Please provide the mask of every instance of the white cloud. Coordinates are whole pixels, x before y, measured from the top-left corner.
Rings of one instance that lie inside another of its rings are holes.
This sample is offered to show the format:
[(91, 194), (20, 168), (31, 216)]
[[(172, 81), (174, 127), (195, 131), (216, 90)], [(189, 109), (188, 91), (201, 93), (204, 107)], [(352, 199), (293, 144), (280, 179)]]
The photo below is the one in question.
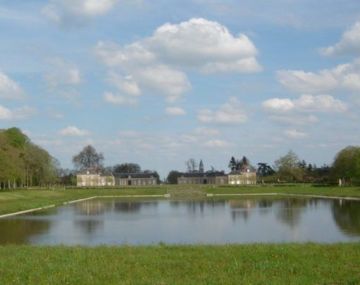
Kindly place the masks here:
[(333, 112), (340, 113), (347, 112), (348, 108), (347, 104), (342, 101), (335, 98), (329, 95), (319, 95), (315, 96), (311, 95), (302, 95), (299, 99), (293, 100), (297, 110), (307, 112)]
[(208, 141), (203, 144), (207, 147), (212, 148), (227, 148), (232, 145), (232, 144), (224, 140), (218, 139), (213, 139)]
[(111, 72), (109, 76), (108, 81), (113, 85), (121, 92), (123, 92), (129, 95), (136, 96), (137, 96), (141, 95), (141, 91), (138, 85), (132, 76), (122, 76), (114, 72)]
[(360, 76), (360, 58), (353, 61), (354, 62), (339, 65), (331, 69), (324, 69), (317, 72), (307, 72), (300, 70), (282, 70), (278, 71), (277, 75), (279, 82), (289, 90), (299, 93), (309, 93), (313, 94), (315, 93), (319, 94), (320, 93), (332, 91), (337, 89), (356, 92), (360, 91), (360, 86), (359, 82)]
[(236, 97), (231, 97), (226, 103), (220, 106), (218, 110), (203, 109), (199, 111), (197, 116), (199, 121), (205, 123), (233, 124), (238, 124), (243, 123), (247, 121), (247, 117), (246, 113), (243, 109), (242, 105)]
[(277, 76), (280, 83), (288, 89), (300, 93), (315, 93), (332, 90), (338, 86), (338, 82), (332, 73), (328, 70), (323, 70), (317, 73), (310, 72), (306, 72), (301, 70), (282, 70), (277, 72)]
[(50, 20), (58, 24), (63, 25), (68, 25), (72, 24), (81, 23), (86, 20), (99, 16), (103, 15), (110, 11), (119, 0), (50, 0), (48, 4), (42, 9), (42, 13)]
[(321, 53), (326, 56), (339, 55), (351, 54), (352, 55), (360, 55), (360, 22), (356, 22), (351, 28), (344, 32), (339, 42), (332, 46), (331, 46), (321, 49)]
[(116, 67), (123, 73), (128, 75), (122, 76), (117, 72), (111, 71), (108, 81), (117, 88), (120, 92), (138, 96), (144, 93), (143, 90), (154, 93), (164, 95), (168, 101), (174, 101), (186, 92), (191, 89), (191, 85), (185, 73), (167, 65), (161, 64), (154, 60), (153, 55), (138, 44), (134, 44), (124, 48), (118, 47), (117, 49), (113, 44), (107, 45), (103, 43), (99, 43), (96, 49), (96, 53), (103, 62), (111, 68)]
[(90, 134), (90, 132), (86, 130), (80, 129), (75, 126), (69, 126), (59, 131), (59, 134), (62, 136), (72, 136), (77, 137), (86, 136)]
[(21, 87), (17, 83), (4, 73), (0, 71), (0, 98), (5, 99), (20, 99), (24, 97), (24, 93)]
[(142, 66), (151, 64), (155, 63), (156, 59), (156, 55), (149, 50), (144, 46), (142, 42), (136, 42), (129, 45), (121, 46), (111, 42), (105, 42), (99, 41), (95, 48), (95, 53), (98, 58), (106, 65), (110, 67), (115, 67), (117, 66), (124, 67), (127, 69), (135, 68), (137, 64)]
[(300, 112), (334, 112), (341, 113), (347, 111), (348, 107), (346, 103), (333, 97), (329, 95), (315, 95), (317, 96), (309, 95), (301, 95), (298, 99), (294, 99), (284, 98), (285, 99), (278, 98), (274, 98), (264, 101), (262, 104), (264, 110), (271, 113), (275, 113)]
[(165, 110), (166, 114), (173, 116), (182, 116), (186, 114), (185, 110), (183, 108), (177, 107), (167, 107)]
[(216, 136), (220, 135), (220, 131), (217, 129), (211, 128), (199, 127), (194, 130), (194, 133), (201, 136)]
[(160, 27), (154, 32), (153, 36), (145, 40), (144, 44), (160, 58), (165, 62), (182, 66), (197, 67), (207, 72), (257, 72), (261, 70), (261, 67), (256, 60), (257, 50), (255, 46), (249, 38), (245, 35), (241, 34), (237, 37), (233, 36), (226, 27), (217, 22), (211, 21), (201, 18), (194, 18), (187, 21), (176, 24), (167, 23)]
[(184, 69), (191, 69), (201, 72), (209, 73), (220, 72), (230, 72), (251, 73), (260, 71), (261, 67), (257, 61), (257, 49), (250, 39), (246, 35), (233, 36), (226, 27), (218, 23), (199, 18), (176, 24), (165, 24), (156, 29), (152, 36), (137, 41), (127, 45), (121, 46), (111, 42), (99, 42), (95, 48), (95, 54), (113, 73), (115, 69), (118, 77), (131, 79), (127, 87), (122, 80), (116, 87), (127, 94), (143, 94), (145, 91), (164, 95), (168, 101), (174, 101), (192, 88)]
[(295, 106), (292, 100), (290, 99), (273, 98), (268, 100), (267, 100), (262, 103), (263, 108), (267, 111), (274, 112), (287, 112), (293, 110)]
[(186, 74), (180, 71), (176, 70), (164, 65), (157, 65), (144, 68), (139, 70), (135, 73), (141, 85), (148, 89), (159, 93), (165, 95), (168, 101), (172, 102), (179, 98), (183, 94), (191, 88), (191, 85), (187, 78)]
[(0, 105), (0, 120), (11, 120), (9, 121), (17, 120), (21, 120), (26, 119), (36, 114), (36, 110), (33, 108), (26, 106), (18, 108), (12, 110)]
[(108, 103), (116, 105), (136, 105), (137, 103), (137, 99), (133, 97), (120, 95), (117, 95), (111, 92), (105, 92), (103, 96), (105, 101)]
[(295, 129), (288, 129), (290, 130), (285, 130), (284, 134), (289, 138), (292, 139), (302, 139), (307, 137), (308, 135), (307, 133), (299, 131)]

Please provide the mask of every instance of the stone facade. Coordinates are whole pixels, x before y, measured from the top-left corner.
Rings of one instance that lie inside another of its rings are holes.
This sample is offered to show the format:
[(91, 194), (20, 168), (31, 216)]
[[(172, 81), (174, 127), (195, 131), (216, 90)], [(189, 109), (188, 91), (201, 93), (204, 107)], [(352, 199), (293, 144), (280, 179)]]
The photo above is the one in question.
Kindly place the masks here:
[(83, 173), (77, 174), (77, 186), (80, 187), (98, 187), (115, 186), (115, 179), (113, 175), (104, 175), (95, 173), (85, 172), (87, 173)]
[(184, 173), (179, 177), (178, 178), (177, 183), (182, 185), (187, 184), (211, 184), (224, 185), (228, 183), (228, 179), (224, 172), (213, 172), (209, 173)]
[(248, 169), (246, 171), (232, 172), (228, 175), (228, 183), (231, 185), (255, 185), (256, 183), (257, 178), (256, 177), (256, 172)]
[(157, 178), (154, 173), (136, 173), (132, 174), (123, 174), (115, 175), (115, 185), (118, 186), (147, 186), (156, 185), (157, 183)]

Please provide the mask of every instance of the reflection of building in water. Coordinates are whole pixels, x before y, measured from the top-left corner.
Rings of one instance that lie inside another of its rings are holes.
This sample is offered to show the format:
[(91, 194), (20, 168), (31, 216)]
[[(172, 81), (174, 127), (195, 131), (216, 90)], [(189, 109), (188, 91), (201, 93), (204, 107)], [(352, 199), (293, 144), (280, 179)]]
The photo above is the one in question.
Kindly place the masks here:
[(80, 187), (95, 187), (114, 186), (115, 184), (115, 179), (113, 175), (109, 173), (99, 173), (98, 171), (92, 170), (86, 170), (88, 171), (81, 172), (77, 174), (77, 186)]
[(342, 200), (334, 200), (332, 207), (332, 213), (335, 221), (337, 225), (343, 233), (350, 235), (356, 236), (360, 236), (360, 201), (350, 201), (340, 199)]
[(234, 221), (238, 218), (243, 218), (241, 219), (247, 220), (250, 214), (251, 210), (257, 206), (258, 201), (250, 199), (239, 199), (235, 200), (229, 200), (229, 205), (232, 211), (231, 212), (231, 216)]
[(103, 201), (99, 200), (90, 200), (79, 203), (76, 203), (75, 206), (76, 212), (80, 214), (87, 215), (99, 215), (104, 213), (105, 209), (105, 205)]
[(157, 177), (155, 173), (132, 173), (128, 174), (116, 174), (115, 177), (115, 185), (118, 186), (147, 186), (156, 185), (157, 183)]
[(178, 185), (179, 184), (210, 184), (223, 185), (228, 184), (228, 178), (223, 171), (221, 172), (209, 172), (199, 173), (201, 172), (193, 173), (181, 173), (177, 180)]

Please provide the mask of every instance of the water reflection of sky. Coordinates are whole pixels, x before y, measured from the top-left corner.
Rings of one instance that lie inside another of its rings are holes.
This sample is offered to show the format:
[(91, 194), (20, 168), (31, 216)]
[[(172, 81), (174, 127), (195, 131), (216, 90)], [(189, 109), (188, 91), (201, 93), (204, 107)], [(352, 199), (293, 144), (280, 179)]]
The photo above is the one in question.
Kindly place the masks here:
[(92, 200), (45, 211), (0, 220), (0, 244), (8, 243), (53, 244), (77, 244), (86, 245), (109, 244), (152, 244), (161, 242), (182, 244), (207, 243), (215, 244), (234, 243), (269, 242), (343, 242), (360, 240), (360, 202), (317, 199), (288, 199), (242, 199), (191, 201), (122, 201), (110, 199), (106, 200)]

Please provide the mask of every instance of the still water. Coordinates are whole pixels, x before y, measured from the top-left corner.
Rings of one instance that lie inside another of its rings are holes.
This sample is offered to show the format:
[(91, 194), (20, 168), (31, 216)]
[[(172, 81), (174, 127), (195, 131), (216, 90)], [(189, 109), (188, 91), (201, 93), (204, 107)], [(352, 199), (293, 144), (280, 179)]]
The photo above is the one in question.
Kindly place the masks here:
[(0, 220), (0, 244), (14, 243), (19, 244), (30, 244), (53, 245), (57, 244), (76, 245), (97, 245), (104, 244), (108, 245), (127, 244), (154, 244), (162, 242), (172, 244), (214, 244), (268, 242), (339, 242), (360, 241), (360, 202), (354, 201), (315, 199), (263, 199), (204, 200), (200, 201), (171, 201), (167, 200), (149, 201), (128, 201), (112, 199), (102, 200), (92, 200), (29, 214), (17, 216)]

